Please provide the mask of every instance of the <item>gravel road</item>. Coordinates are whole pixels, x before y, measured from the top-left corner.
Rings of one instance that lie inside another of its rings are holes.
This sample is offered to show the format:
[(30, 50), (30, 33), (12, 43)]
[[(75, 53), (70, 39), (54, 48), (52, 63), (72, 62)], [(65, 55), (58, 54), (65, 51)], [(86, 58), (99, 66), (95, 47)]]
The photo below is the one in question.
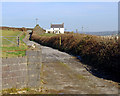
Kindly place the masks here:
[(75, 59), (77, 58), (66, 53), (58, 51), (58, 50), (50, 48), (51, 47), (41, 46), (40, 44), (42, 51), (42, 55), (43, 73), (43, 78), (44, 84), (42, 85), (50, 90), (54, 90), (60, 93), (69, 94), (118, 94), (118, 90), (117, 83), (109, 80), (107, 80), (100, 78), (94, 76), (86, 70), (86, 66), (82, 64), (79, 60)]
[(42, 86), (48, 90), (52, 93), (67, 94), (118, 94), (118, 85), (117, 83), (110, 80), (106, 80), (101, 78), (96, 77), (86, 70), (86, 66), (80, 62), (80, 61), (76, 59), (76, 57), (70, 55), (64, 52), (62, 52), (52, 48), (40, 45), (32, 41), (27, 41), (28, 45), (31, 44), (36, 44), (41, 48), (42, 52), (42, 58), (43, 70), (41, 70), (42, 73), (41, 77), (42, 81), (43, 81)]

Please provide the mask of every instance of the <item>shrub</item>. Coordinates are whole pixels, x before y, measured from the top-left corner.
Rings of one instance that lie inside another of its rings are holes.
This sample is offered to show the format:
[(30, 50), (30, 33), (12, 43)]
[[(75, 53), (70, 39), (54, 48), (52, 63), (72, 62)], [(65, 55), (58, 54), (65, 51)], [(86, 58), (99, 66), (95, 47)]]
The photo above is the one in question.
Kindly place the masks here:
[[(32, 35), (32, 40), (33, 40), (41, 44), (55, 48), (56, 48), (63, 51), (77, 55), (81, 56), (81, 57), (83, 61), (91, 66), (98, 68), (103, 68), (109, 70), (107, 69), (113, 70), (119, 72), (120, 68), (120, 65), (118, 63), (120, 59), (120, 53), (118, 43), (113, 40), (114, 39), (109, 40), (106, 38), (103, 39), (102, 37), (90, 35), (82, 34), (77, 34), (79, 33), (73, 34), (73, 33), (71, 34), (66, 34), (51, 36), (50, 37), (46, 36), (42, 36)], [(61, 38), (61, 45), (59, 44), (60, 40), (60, 36)]]

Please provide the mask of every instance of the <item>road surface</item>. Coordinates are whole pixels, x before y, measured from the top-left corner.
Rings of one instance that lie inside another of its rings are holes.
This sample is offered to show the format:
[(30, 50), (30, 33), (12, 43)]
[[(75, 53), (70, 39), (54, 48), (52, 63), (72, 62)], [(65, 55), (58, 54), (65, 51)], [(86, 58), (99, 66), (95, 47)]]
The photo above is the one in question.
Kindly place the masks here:
[(101, 78), (99, 78), (93, 75), (88, 71), (86, 70), (86, 66), (83, 64), (73, 56), (70, 55), (64, 52), (59, 51), (56, 49), (55, 49), (48, 47), (40, 45), (32, 41), (26, 41), (25, 39), (25, 42), (29, 45), (36, 44), (41, 48), (42, 52), (42, 64), (43, 66), (41, 71), (42, 75), (41, 76), (42, 84), (43, 88), (48, 89), (50, 93), (55, 94), (53, 93), (64, 94), (118, 94), (118, 88), (117, 83), (110, 80), (106, 80)]
[(53, 94), (55, 92), (66, 94), (118, 94), (118, 90), (117, 83), (111, 81), (96, 77), (86, 70), (86, 66), (83, 64), (78, 60), (75, 57), (63, 52), (61, 52), (55, 49), (49, 47), (41, 46), (40, 44), (42, 51), (42, 58), (43, 70), (43, 74), (42, 78), (44, 82), (43, 87), (45, 87), (49, 89), (49, 90), (53, 90)]

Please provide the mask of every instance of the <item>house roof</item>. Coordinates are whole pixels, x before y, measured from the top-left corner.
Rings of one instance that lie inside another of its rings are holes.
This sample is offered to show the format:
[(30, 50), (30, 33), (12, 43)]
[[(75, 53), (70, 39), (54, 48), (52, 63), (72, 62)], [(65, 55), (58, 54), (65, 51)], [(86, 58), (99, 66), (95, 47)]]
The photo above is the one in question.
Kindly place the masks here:
[(64, 23), (62, 24), (51, 24), (51, 28), (64, 28)]

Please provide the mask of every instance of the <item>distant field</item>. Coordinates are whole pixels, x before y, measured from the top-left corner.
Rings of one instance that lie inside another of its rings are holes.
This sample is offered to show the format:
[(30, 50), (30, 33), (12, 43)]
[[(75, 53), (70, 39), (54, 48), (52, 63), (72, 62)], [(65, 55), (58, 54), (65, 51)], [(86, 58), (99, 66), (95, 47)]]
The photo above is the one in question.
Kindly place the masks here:
[[(4, 39), (2, 36), (2, 47), (1, 45), (0, 48), (2, 51), (2, 56), (0, 56), (1, 57), (9, 57), (20, 56), (18, 55), (23, 56), (25, 55), (25, 51), (21, 51), (19, 50), (23, 50), (27, 49), (27, 47), (22, 40), (25, 36), (25, 33), (21, 32), (23, 31), (18, 31), (6, 30), (2, 30), (2, 35), (3, 37), (4, 35)], [(20, 45), (18, 48), (17, 43), (17, 36), (19, 36), (20, 34)], [(14, 37), (9, 37), (12, 36)]]

